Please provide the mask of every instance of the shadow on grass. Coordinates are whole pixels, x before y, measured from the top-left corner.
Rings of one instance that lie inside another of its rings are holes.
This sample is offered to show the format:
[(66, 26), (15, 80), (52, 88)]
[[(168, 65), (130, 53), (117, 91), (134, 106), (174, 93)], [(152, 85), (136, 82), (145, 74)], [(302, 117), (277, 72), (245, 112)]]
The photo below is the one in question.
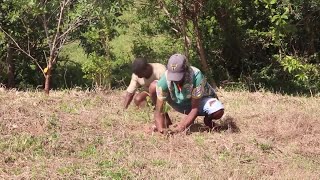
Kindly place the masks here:
[(225, 117), (225, 118), (215, 121), (215, 125), (213, 129), (211, 129), (207, 126), (202, 123), (196, 123), (190, 126), (188, 130), (187, 129), (187, 134), (191, 134), (197, 132), (221, 132), (225, 131), (231, 133), (237, 133), (241, 131), (232, 117)]

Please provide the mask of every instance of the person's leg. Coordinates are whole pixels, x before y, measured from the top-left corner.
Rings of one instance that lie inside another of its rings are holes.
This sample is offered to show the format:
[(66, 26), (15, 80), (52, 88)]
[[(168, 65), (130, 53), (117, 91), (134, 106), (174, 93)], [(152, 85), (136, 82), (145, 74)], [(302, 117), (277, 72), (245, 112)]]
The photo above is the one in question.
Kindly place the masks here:
[(157, 83), (159, 81), (156, 80), (152, 82), (149, 87), (149, 94), (153, 104), (154, 106), (156, 103), (157, 97), (156, 93), (156, 89)]
[(143, 107), (145, 104), (147, 95), (148, 96), (150, 96), (151, 100), (153, 105), (155, 105), (157, 96), (156, 95), (156, 88), (157, 80), (153, 81), (150, 85), (148, 91), (150, 92), (146, 92), (144, 91), (140, 93), (137, 93), (134, 98), (134, 100), (135, 104), (139, 107)]
[[(152, 101), (153, 105), (156, 105), (157, 98), (156, 89), (157, 84), (158, 80), (156, 80), (152, 82), (149, 87), (149, 95)], [(163, 115), (165, 115), (165, 128), (169, 128), (170, 125), (172, 125), (172, 122), (167, 112)], [(156, 132), (157, 130), (156, 126), (154, 125), (149, 128), (153, 131), (151, 132)]]
[(214, 120), (218, 120), (219, 119), (223, 116), (224, 112), (224, 109), (221, 109), (209, 115), (206, 115), (204, 118), (204, 124), (210, 128), (211, 128), (211, 129), (215, 127), (215, 123)]
[[(172, 122), (168, 114), (169, 113), (165, 113), (165, 128), (169, 128), (170, 125), (172, 125)], [(153, 124), (147, 128), (146, 132), (149, 133), (153, 132), (157, 132), (158, 131), (156, 127), (155, 123)]]
[(146, 102), (146, 97), (150, 95), (146, 92), (144, 90), (143, 92), (137, 93), (134, 98), (134, 103), (135, 103), (137, 107), (141, 107), (145, 106)]
[(171, 124), (172, 126), (172, 122), (168, 114), (169, 113), (165, 113), (165, 125), (167, 129)]

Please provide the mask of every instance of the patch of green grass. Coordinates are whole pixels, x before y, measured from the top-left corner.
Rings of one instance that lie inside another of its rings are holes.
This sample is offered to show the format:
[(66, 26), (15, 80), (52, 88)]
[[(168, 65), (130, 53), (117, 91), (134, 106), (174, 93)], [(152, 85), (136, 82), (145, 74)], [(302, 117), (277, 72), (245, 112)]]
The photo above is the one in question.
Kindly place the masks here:
[[(4, 167), (0, 166), (0, 174), (3, 175), (12, 176), (16, 176), (20, 175), (24, 172), (22, 168), (14, 166), (12, 168), (8, 169), (7, 169)], [(11, 177), (12, 178), (8, 178), (7, 176), (7, 179), (15, 179)], [(1, 176), (3, 180), (4, 178), (5, 180), (5, 178)]]
[(12, 169), (11, 172), (15, 175), (19, 175), (23, 173), (24, 172), (22, 168), (16, 167)]
[(58, 129), (59, 125), (59, 119), (56, 114), (51, 115), (48, 119), (48, 123), (47, 128), (50, 130), (54, 130)]
[(76, 174), (76, 173), (80, 168), (81, 170), (81, 166), (77, 164), (70, 164), (72, 165), (67, 165), (63, 167), (62, 167), (57, 170), (58, 174), (65, 175), (70, 175), (68, 176), (75, 174)]
[(90, 145), (88, 146), (84, 149), (85, 150), (79, 152), (79, 156), (83, 158), (88, 158), (92, 156), (95, 156), (97, 154), (97, 150), (95, 146), (94, 145)]
[(117, 167), (117, 165), (113, 160), (109, 160), (109, 159), (107, 160), (102, 160), (96, 163), (99, 169), (98, 171), (99, 175), (108, 179), (130, 179), (132, 176), (127, 169), (126, 169), (122, 167), (121, 168)]
[(259, 149), (260, 149), (265, 153), (269, 153), (273, 150), (273, 146), (271, 144), (265, 143), (261, 143), (257, 144), (257, 145)]
[(150, 107), (144, 107), (146, 108), (141, 108), (138, 112), (135, 108), (134, 111), (130, 111), (129, 114), (130, 112), (130, 116), (131, 118), (129, 119), (133, 119), (138, 122), (148, 123), (152, 122), (152, 116), (151, 118), (152, 111), (148, 108)]
[(135, 160), (133, 161), (131, 166), (134, 168), (144, 169), (147, 165), (148, 164), (140, 160)]
[(77, 106), (76, 108), (74, 105), (67, 103), (61, 103), (60, 106), (60, 110), (66, 113), (75, 114), (79, 113), (78, 112)]
[(91, 99), (85, 99), (81, 101), (81, 104), (85, 107), (87, 108), (94, 107), (95, 103), (95, 101)]
[(8, 150), (9, 144), (6, 142), (9, 141), (5, 139), (0, 137), (0, 151), (3, 152), (7, 150)]
[(222, 150), (220, 153), (219, 151), (219, 156), (218, 156), (220, 160), (225, 161), (231, 156), (230, 152), (226, 149)]
[(112, 170), (108, 169), (102, 170), (100, 171), (100, 175), (109, 179), (118, 180), (127, 179), (131, 179), (132, 177), (132, 176), (129, 172), (129, 171), (124, 168), (118, 168), (120, 169)]
[(273, 149), (274, 148), (270, 143), (264, 142), (258, 142), (255, 138), (253, 141), (255, 145), (265, 153), (270, 153)]
[(48, 118), (48, 122), (47, 127), (49, 135), (47, 136), (47, 140), (52, 143), (53, 143), (52, 146), (54, 146), (54, 143), (58, 141), (60, 137), (58, 132), (60, 127), (59, 120), (56, 114), (54, 114)]
[(115, 122), (114, 121), (114, 120), (108, 117), (104, 117), (104, 119), (103, 117), (101, 121), (103, 128), (107, 129), (113, 126)]
[(103, 160), (101, 161), (100, 161), (97, 163), (98, 167), (103, 168), (110, 168), (114, 166), (114, 162), (109, 160)]
[(196, 134), (194, 137), (194, 139), (197, 145), (202, 146), (204, 145), (205, 141), (204, 135), (203, 137), (201, 134)]
[(242, 164), (252, 163), (255, 159), (255, 158), (250, 155), (242, 155), (240, 158), (239, 162)]
[(103, 137), (101, 136), (96, 136), (98, 137), (94, 137), (93, 144), (94, 145), (97, 147), (98, 146), (102, 145), (103, 143)]
[(118, 150), (112, 154), (112, 158), (114, 161), (118, 161), (121, 160), (127, 156), (127, 150), (124, 150), (120, 149)]
[(153, 136), (149, 138), (149, 142), (150, 141), (152, 145), (158, 145), (158, 141), (159, 141), (157, 137), (155, 136)]
[(159, 167), (163, 167), (168, 164), (168, 162), (164, 160), (160, 159), (154, 159), (156, 160), (152, 160), (152, 164), (155, 166)]
[(44, 152), (43, 147), (43, 139), (40, 137), (33, 136), (25, 134), (21, 134), (23, 135), (19, 135), (7, 140), (6, 141), (4, 146), (8, 148), (10, 152), (19, 153), (27, 151), (29, 151), (35, 154), (41, 154)]
[(55, 141), (59, 140), (59, 135), (57, 131), (52, 131), (54, 132), (50, 133), (49, 137), (48, 135), (48, 140), (51, 142), (57, 142)]
[(264, 152), (271, 152), (269, 151), (273, 150), (273, 146), (269, 144), (265, 143), (261, 143), (257, 146)]

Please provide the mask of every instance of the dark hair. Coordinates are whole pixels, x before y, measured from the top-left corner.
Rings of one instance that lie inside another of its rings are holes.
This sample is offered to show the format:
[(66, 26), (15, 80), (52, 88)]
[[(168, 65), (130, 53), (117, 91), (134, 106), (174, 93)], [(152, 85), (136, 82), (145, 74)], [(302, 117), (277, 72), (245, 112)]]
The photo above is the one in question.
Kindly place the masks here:
[(134, 74), (136, 74), (142, 71), (144, 71), (147, 67), (148, 63), (147, 63), (146, 59), (142, 58), (136, 58), (133, 63), (132, 66), (132, 70)]

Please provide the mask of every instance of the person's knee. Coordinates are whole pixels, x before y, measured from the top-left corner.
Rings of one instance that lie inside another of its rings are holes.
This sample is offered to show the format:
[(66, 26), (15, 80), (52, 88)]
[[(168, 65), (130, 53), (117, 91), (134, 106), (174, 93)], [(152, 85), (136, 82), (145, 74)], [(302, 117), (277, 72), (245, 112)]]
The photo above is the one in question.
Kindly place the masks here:
[(152, 94), (156, 94), (156, 87), (157, 83), (158, 82), (154, 81), (150, 84), (149, 89), (149, 93)]
[(144, 100), (145, 102), (146, 98), (147, 95), (143, 93), (141, 93), (137, 94), (134, 98), (134, 102), (138, 107)]
[(142, 96), (140, 95), (142, 94), (137, 94), (134, 98), (134, 102), (137, 106), (143, 101), (144, 101), (145, 98)]
[(150, 84), (149, 89), (149, 93), (153, 104), (157, 103), (156, 102), (157, 97), (156, 92), (157, 81), (154, 81)]

